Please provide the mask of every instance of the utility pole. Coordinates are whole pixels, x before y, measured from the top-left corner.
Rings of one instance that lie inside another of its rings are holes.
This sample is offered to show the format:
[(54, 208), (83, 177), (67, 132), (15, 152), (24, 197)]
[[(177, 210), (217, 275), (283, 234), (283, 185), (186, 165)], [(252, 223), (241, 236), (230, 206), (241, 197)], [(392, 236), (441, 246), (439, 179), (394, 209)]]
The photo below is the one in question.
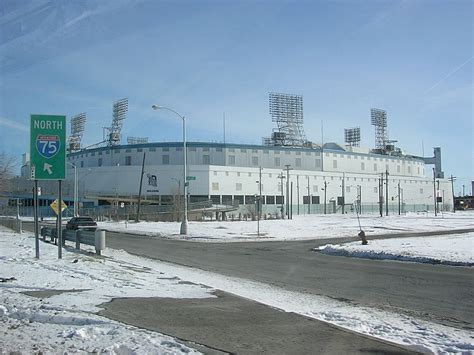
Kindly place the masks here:
[(262, 211), (262, 168), (260, 165), (259, 170), (259, 194), (258, 211), (258, 219), (261, 219)]
[(389, 173), (387, 168), (386, 173), (386, 180), (385, 178), (386, 182), (386, 216), (388, 216), (388, 207), (389, 201), (388, 184), (389, 179), (388, 181), (388, 179)]
[(290, 219), (292, 219), (293, 211), (293, 181), (291, 181), (290, 196)]
[(436, 187), (435, 172), (435, 168), (433, 168), (433, 188), (434, 204), (435, 216), (437, 216), (436, 203)]
[(379, 209), (380, 217), (383, 217), (383, 182), (384, 178), (383, 177), (383, 173), (381, 173), (381, 177), (379, 179)]
[(138, 202), (137, 209), (136, 222), (138, 223), (140, 219), (140, 211), (141, 201), (142, 185), (144, 172), (145, 158), (146, 154), (144, 151), (143, 156), (142, 165), (140, 181), (139, 188)]
[(449, 179), (451, 182), (452, 191), (453, 205), (453, 213), (455, 213), (455, 207), (454, 200), (455, 196), (454, 191), (454, 182), (456, 179), (457, 178), (452, 175), (451, 176)]
[(341, 194), (342, 199), (341, 203), (342, 207), (341, 208), (342, 214), (344, 214), (345, 202), (345, 173), (343, 173), (341, 188), (342, 189)]
[(436, 209), (438, 213), (440, 212), (439, 207), (439, 197), (438, 197), (440, 189), (439, 191), (439, 178), (437, 181), (436, 201)]
[(289, 171), (293, 169), (289, 169), (291, 165), (287, 164), (286, 166), (285, 164), (287, 174), (286, 175), (286, 212), (287, 218), (289, 218), (290, 208), (290, 198), (289, 200), (290, 195), (289, 191), (290, 187), (290, 182)]
[(297, 212), (298, 216), (300, 214), (299, 207), (300, 207), (299, 202), (299, 175), (297, 175)]
[(309, 214), (312, 212), (310, 211), (311, 203), (310, 189), (309, 174), (307, 177), (307, 185), (308, 201), (308, 214)]
[(327, 182), (328, 181), (324, 180), (324, 214), (327, 214), (327, 208), (326, 210), (327, 202)]
[(282, 217), (280, 218), (284, 219), (284, 203), (283, 184), (283, 179), (286, 179), (282, 171), (278, 176), (281, 182), (280, 181), (281, 191), (281, 211)]
[(361, 185), (357, 186), (359, 187), (359, 195), (358, 193), (359, 199), (359, 215), (361, 215), (362, 211), (362, 203), (361, 199), (362, 191), (362, 187)]
[(400, 182), (398, 182), (398, 215), (401, 215), (401, 206), (400, 202), (401, 198), (400, 193)]

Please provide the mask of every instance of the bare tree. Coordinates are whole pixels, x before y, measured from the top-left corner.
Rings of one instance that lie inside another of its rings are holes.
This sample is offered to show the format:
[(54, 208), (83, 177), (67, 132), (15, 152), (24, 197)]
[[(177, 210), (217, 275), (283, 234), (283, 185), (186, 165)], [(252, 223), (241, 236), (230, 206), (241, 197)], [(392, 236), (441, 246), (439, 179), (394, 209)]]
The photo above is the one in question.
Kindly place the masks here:
[(13, 169), (15, 165), (15, 161), (14, 158), (7, 155), (3, 152), (1, 152), (0, 155), (0, 192), (6, 192), (10, 191), (11, 185), (11, 179), (13, 176)]

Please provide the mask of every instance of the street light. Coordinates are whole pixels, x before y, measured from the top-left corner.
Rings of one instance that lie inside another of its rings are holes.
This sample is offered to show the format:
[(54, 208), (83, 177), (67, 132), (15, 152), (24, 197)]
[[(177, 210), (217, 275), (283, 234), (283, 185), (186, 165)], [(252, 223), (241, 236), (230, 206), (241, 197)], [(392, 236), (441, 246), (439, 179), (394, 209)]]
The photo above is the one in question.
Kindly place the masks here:
[(175, 114), (181, 118), (183, 123), (183, 157), (184, 155), (183, 164), (183, 188), (184, 206), (183, 217), (180, 230), (181, 235), (188, 235), (187, 200), (187, 164), (186, 141), (186, 118), (174, 110), (163, 106), (157, 105), (152, 105), (152, 110), (157, 110), (162, 109), (167, 110)]
[(74, 199), (74, 217), (78, 217), (78, 179), (77, 168), (76, 164), (69, 162), (66, 163), (69, 164), (74, 168)]

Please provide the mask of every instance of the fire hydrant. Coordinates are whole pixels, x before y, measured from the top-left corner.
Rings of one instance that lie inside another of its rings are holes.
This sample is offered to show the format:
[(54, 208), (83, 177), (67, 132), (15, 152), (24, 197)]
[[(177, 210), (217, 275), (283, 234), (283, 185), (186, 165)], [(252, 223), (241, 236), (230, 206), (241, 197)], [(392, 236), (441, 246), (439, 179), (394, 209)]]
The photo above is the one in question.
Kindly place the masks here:
[(361, 230), (358, 234), (358, 235), (361, 239), (362, 241), (362, 245), (367, 245), (368, 243), (367, 239), (366, 238), (365, 232)]

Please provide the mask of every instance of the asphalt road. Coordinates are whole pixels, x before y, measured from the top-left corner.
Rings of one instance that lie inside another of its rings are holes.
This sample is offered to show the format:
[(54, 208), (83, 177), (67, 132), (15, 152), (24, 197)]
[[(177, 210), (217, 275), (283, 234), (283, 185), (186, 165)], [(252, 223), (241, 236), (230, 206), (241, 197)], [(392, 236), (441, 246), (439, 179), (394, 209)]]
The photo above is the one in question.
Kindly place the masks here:
[(326, 296), (353, 304), (377, 308), (402, 313), (441, 324), (470, 330), (474, 329), (474, 269), (467, 267), (459, 267), (392, 261), (386, 261), (330, 256), (311, 251), (314, 247), (332, 242), (340, 243), (342, 239), (282, 242), (224, 243), (202, 243), (136, 236), (118, 233), (107, 232), (107, 247), (125, 250), (130, 253), (231, 276), (249, 279), (273, 285), (286, 289)]
[[(202, 243), (133, 235), (122, 233), (107, 232), (106, 245), (111, 248), (122, 249), (133, 254), (231, 276), (258, 281), (293, 291), (305, 292), (329, 297), (356, 305), (372, 307), (405, 314), (437, 323), (468, 330), (474, 330), (474, 268), (393, 261), (385, 261), (324, 255), (311, 250), (312, 248), (329, 243), (341, 243), (355, 238), (276, 242)], [(473, 228), (453, 231), (411, 233), (371, 236), (371, 239), (416, 236), (440, 235), (474, 231)], [(32, 225), (26, 222), (23, 227), (30, 230)]]

